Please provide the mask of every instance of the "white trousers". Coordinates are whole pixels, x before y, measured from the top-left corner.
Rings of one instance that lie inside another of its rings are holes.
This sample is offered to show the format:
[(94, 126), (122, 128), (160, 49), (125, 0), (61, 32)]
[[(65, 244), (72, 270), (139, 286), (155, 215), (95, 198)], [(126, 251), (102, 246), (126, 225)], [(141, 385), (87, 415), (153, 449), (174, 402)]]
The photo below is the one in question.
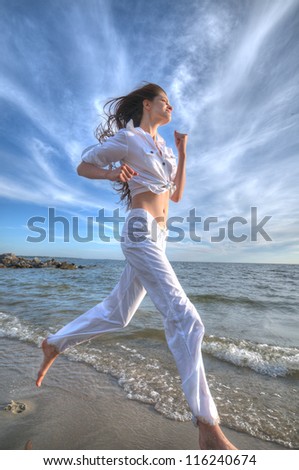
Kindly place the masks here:
[(127, 262), (124, 270), (118, 283), (109, 295), (100, 303), (65, 326), (55, 334), (48, 337), (49, 344), (53, 344), (61, 352), (71, 346), (88, 340), (102, 333), (119, 330), (127, 326), (147, 292), (155, 306), (162, 315), (167, 343), (174, 357), (182, 382), (182, 387), (194, 418), (198, 418), (202, 421), (211, 424), (219, 423), (218, 413), (207, 383), (201, 351), (201, 345), (204, 334), (204, 327), (200, 317), (194, 306), (187, 297), (178, 280), (174, 271), (165, 254), (167, 231), (162, 229), (156, 222), (152, 215), (143, 209), (131, 209), (123, 229), (121, 246)]

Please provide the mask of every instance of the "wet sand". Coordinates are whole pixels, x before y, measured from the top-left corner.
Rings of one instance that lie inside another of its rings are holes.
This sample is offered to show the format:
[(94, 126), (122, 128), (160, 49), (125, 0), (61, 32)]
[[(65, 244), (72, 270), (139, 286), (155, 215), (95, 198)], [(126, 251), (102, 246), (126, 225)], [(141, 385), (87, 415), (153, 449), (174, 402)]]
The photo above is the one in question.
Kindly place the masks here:
[[(71, 362), (61, 355), (47, 375), (41, 388), (37, 389), (35, 385), (36, 374), (41, 360), (41, 350), (28, 344), (17, 341), (0, 338), (1, 367), (0, 374), (1, 389), (0, 394), (0, 449), (24, 449), (27, 441), (31, 440), (33, 449), (56, 450), (87, 450), (91, 449), (120, 450), (168, 450), (172, 449), (183, 450), (198, 450), (198, 432), (191, 422), (178, 422), (170, 420), (157, 413), (152, 406), (126, 399), (125, 391), (119, 387), (116, 380), (82, 363)], [(229, 429), (224, 429), (228, 436), (240, 450), (277, 449), (285, 449), (276, 444), (260, 440)], [(3, 407), (12, 400), (26, 404), (26, 409), (19, 413), (4, 411)]]

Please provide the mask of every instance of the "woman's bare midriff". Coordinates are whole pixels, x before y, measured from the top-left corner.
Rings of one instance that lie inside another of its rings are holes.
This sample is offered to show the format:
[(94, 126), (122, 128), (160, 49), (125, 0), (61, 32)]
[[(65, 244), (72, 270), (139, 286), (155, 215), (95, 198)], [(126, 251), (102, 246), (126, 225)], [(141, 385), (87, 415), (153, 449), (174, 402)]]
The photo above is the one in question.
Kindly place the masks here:
[(151, 214), (156, 220), (159, 225), (164, 228), (166, 227), (167, 218), (168, 214), (169, 196), (169, 191), (160, 194), (156, 194), (150, 191), (148, 191), (143, 193), (135, 195), (132, 199), (132, 209), (141, 208), (145, 210)]

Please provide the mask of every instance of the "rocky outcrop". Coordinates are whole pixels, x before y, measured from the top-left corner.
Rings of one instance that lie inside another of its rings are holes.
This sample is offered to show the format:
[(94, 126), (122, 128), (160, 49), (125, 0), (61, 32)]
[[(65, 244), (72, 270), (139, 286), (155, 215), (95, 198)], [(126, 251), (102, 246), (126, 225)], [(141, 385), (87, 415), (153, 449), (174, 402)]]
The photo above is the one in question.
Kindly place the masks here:
[(36, 257), (31, 259), (24, 257), (17, 256), (12, 253), (5, 253), (0, 255), (0, 268), (47, 268), (47, 267), (63, 269), (67, 270), (71, 270), (80, 268), (84, 267), (80, 265), (78, 266), (73, 263), (70, 263), (66, 261), (59, 261), (54, 259), (54, 258), (43, 261)]

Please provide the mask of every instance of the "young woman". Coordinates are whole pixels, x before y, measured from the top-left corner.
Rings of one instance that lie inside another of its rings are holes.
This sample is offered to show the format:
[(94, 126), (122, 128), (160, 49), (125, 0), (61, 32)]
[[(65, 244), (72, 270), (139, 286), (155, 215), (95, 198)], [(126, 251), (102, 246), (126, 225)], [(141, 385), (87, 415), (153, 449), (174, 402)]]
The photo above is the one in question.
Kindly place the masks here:
[[(166, 226), (169, 200), (177, 202), (182, 198), (185, 182), (186, 153), (187, 135), (175, 132), (175, 142), (178, 153), (178, 165), (171, 149), (166, 146), (164, 141), (158, 133), (158, 127), (169, 123), (171, 119), (172, 107), (164, 90), (156, 84), (147, 84), (125, 96), (109, 101), (106, 125), (98, 128), (99, 144), (87, 148), (82, 155), (82, 160), (77, 170), (79, 175), (93, 179), (107, 179), (121, 184), (121, 199), (125, 200), (130, 210), (123, 229), (121, 246), (127, 262), (119, 282), (106, 299), (43, 341), (42, 345), (44, 357), (36, 383), (39, 387), (47, 371), (58, 355), (70, 346), (90, 339), (102, 333), (122, 329), (128, 324), (147, 292), (156, 307), (162, 313), (167, 342), (176, 362), (185, 395), (194, 417), (194, 422), (199, 428), (199, 445), (201, 449), (236, 449), (220, 430), (218, 413), (207, 383), (201, 352), (201, 345), (204, 333), (204, 327), (199, 314), (184, 292), (165, 254), (165, 245), (167, 234)], [(116, 167), (114, 162), (120, 162)]]

